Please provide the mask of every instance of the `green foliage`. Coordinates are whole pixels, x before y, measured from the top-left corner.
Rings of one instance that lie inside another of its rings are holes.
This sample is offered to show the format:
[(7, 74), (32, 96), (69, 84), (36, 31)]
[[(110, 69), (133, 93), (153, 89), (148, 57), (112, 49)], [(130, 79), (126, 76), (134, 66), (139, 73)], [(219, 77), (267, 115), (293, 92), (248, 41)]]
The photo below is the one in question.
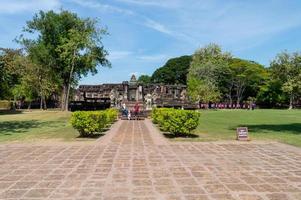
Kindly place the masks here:
[(256, 97), (259, 90), (268, 76), (266, 69), (261, 65), (255, 62), (241, 59), (237, 58), (233, 58), (229, 60), (228, 75), (224, 78), (227, 79), (226, 85), (223, 81), (219, 88), (226, 87), (225, 90), (231, 100), (235, 99), (237, 104), (241, 103), (242, 100), (246, 100), (250, 97)]
[(21, 50), (10, 49), (0, 48), (0, 99), (5, 99), (10, 100), (13, 98), (12, 89), (14, 86), (20, 83), (20, 74), (21, 68), (16, 66), (15, 61), (21, 54)]
[(138, 79), (138, 83), (145, 84), (146, 85), (151, 83), (151, 77), (148, 75), (141, 75)]
[(220, 78), (220, 73), (224, 71), (224, 69), (228, 66), (231, 55), (226, 52), (222, 52), (222, 49), (218, 45), (214, 44), (210, 44), (198, 50), (197, 50), (193, 56), (193, 59), (190, 65), (188, 77), (188, 92), (191, 96), (194, 101), (200, 101), (206, 103), (213, 101), (217, 101), (220, 96), (220, 92), (218, 87)]
[(269, 79), (265, 81), (264, 85), (261, 86), (256, 98), (256, 102), (264, 107), (281, 107), (286, 104), (287, 104), (288, 100), (285, 93), (282, 90), (282, 86), (280, 81), (276, 80), (275, 80), (270, 77)]
[(212, 81), (201, 80), (194, 77), (190, 77), (188, 83), (188, 91), (190, 98), (194, 101), (200, 101), (204, 103), (208, 103), (211, 101), (215, 102), (219, 101), (221, 95), (216, 85), (211, 82)]
[(263, 66), (255, 62), (232, 57), (229, 53), (221, 51), (223, 50), (217, 45), (211, 44), (196, 51), (193, 57), (189, 71), (188, 78), (188, 91), (191, 98), (195, 101), (200, 101), (204, 103), (215, 102), (221, 99), (231, 104), (236, 100), (236, 104), (240, 104), (244, 100), (246, 100), (250, 97), (256, 97), (258, 92), (266, 79), (268, 75)]
[[(81, 18), (74, 13), (64, 10), (57, 13), (50, 11), (46, 12), (42, 11), (35, 15), (31, 21), (28, 21), (24, 31), (31, 34), (37, 34), (36, 39), (31, 39), (20, 37), (19, 41), (35, 60), (37, 65), (50, 68), (53, 76), (62, 91), (62, 109), (67, 109), (70, 85), (74, 85), (81, 77), (87, 75), (89, 71), (93, 74), (97, 72), (96, 66), (110, 66), (110, 64), (106, 58), (107, 53), (102, 44), (102, 36), (106, 34), (106, 30), (97, 26), (97, 21), (89, 18)], [(35, 51), (32, 49), (38, 49), (41, 51)]]
[(290, 100), (289, 101), (289, 109), (293, 108), (293, 104), (295, 99), (300, 96), (301, 92), (301, 54), (299, 53), (294, 53), (290, 54), (287, 52), (283, 52), (279, 54), (278, 54), (275, 59), (271, 62), (270, 67), (271, 72), (274, 79), (278, 81), (282, 84), (282, 91), (287, 94)]
[(187, 79), (188, 70), (192, 59), (192, 56), (180, 56), (182, 57), (173, 58), (168, 60), (166, 64), (160, 68), (157, 69), (153, 74), (151, 78), (154, 83), (175, 84), (182, 84), (186, 85)]
[(172, 133), (176, 135), (185, 135), (190, 134), (192, 130), (193, 130), (198, 126), (200, 115), (200, 113), (195, 111), (182, 110), (169, 108), (157, 108), (152, 111), (152, 118), (154, 123), (159, 125), (162, 131), (164, 131)]
[(80, 135), (80, 136), (85, 137), (91, 135), (91, 134), (100, 132), (109, 125), (115, 121), (117, 117), (118, 111), (114, 109), (107, 109), (109, 110), (101, 111), (77, 111), (73, 113), (72, 114), (71, 119), (70, 121), (73, 127), (79, 131)]

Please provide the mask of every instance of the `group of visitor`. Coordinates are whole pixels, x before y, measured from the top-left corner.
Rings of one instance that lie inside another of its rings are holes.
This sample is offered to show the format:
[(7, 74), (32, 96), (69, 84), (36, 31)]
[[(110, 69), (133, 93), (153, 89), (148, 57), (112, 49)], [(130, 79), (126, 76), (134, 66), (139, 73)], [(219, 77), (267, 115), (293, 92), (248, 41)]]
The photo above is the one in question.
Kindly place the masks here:
[(256, 106), (256, 104), (255, 103), (247, 104), (236, 104), (220, 103), (216, 103), (202, 104), (201, 102), (200, 107), (202, 109), (209, 109), (207, 108), (212, 109), (249, 109), (254, 110)]
[(124, 102), (122, 105), (122, 115), (127, 117), (128, 120), (131, 120), (132, 118), (132, 113), (133, 115), (137, 120), (137, 117), (140, 111), (140, 107), (138, 103), (136, 103), (133, 109), (134, 110), (131, 110), (127, 109), (126, 105)]

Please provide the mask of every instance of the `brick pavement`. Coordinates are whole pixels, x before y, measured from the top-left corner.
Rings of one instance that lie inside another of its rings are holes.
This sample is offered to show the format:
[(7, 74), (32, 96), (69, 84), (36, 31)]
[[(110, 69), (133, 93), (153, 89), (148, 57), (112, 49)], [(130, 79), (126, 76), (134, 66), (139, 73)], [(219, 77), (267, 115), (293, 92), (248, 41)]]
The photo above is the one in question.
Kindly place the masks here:
[(102, 199), (107, 200), (114, 199), (118, 200), (129, 199), (168, 199), (172, 200), (183, 199), (191, 200), (202, 199), (270, 200), (301, 199), (301, 150), (287, 145), (276, 143), (238, 143), (234, 142), (214, 143), (191, 143), (179, 142), (169, 143), (154, 127), (149, 120), (144, 121), (119, 121), (114, 126), (103, 138), (92, 144), (78, 143), (29, 144), (0, 144), (0, 199), (28, 199), (87, 200)]

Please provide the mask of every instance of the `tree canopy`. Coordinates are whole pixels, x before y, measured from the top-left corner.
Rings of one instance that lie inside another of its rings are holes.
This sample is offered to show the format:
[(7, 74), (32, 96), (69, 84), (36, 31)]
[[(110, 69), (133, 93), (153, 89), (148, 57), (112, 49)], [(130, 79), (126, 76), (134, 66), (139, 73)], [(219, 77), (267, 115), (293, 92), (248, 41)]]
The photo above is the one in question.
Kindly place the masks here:
[(228, 66), (229, 60), (232, 56), (227, 52), (222, 52), (222, 49), (218, 45), (214, 44), (210, 44), (198, 50), (193, 54), (193, 59), (190, 65), (188, 77), (188, 91), (193, 100), (200, 102), (208, 103), (211, 101), (218, 101), (221, 95), (218, 86), (219, 76), (219, 72), (221, 72), (223, 68)]
[(145, 84), (150, 84), (151, 82), (151, 76), (147, 75), (141, 75), (140, 77), (139, 75), (138, 82), (138, 83)]
[(187, 83), (187, 76), (189, 67), (192, 60), (192, 56), (180, 56), (182, 57), (173, 58), (168, 60), (165, 65), (157, 69), (153, 74), (151, 78), (151, 81), (155, 83), (174, 84), (182, 84), (186, 85)]
[(235, 104), (240, 104), (250, 98), (255, 98), (257, 94), (264, 82), (267, 76), (266, 69), (261, 65), (255, 62), (232, 57), (230, 53), (222, 51), (221, 47), (215, 44), (211, 44), (196, 51), (194, 55), (189, 69), (188, 80), (188, 87), (190, 95), (194, 100), (206, 103), (211, 101), (215, 102), (220, 101), (227, 102), (232, 105), (235, 100)]
[(276, 81), (277, 81), (281, 84), (281, 88), (284, 93), (286, 93), (289, 98), (289, 109), (292, 109), (294, 105), (293, 106), (295, 98), (300, 96), (301, 92), (301, 54), (296, 52), (291, 54), (287, 52), (283, 52), (279, 54), (278, 54), (275, 59), (271, 62), (270, 66), (272, 78)]
[(57, 81), (62, 94), (61, 103), (62, 110), (66, 110), (68, 107), (69, 94), (71, 85), (75, 85), (81, 77), (86, 75), (90, 72), (94, 75), (97, 71), (96, 66), (110, 66), (109, 62), (106, 58), (107, 52), (101, 42), (102, 36), (106, 34), (106, 29), (99, 27), (96, 20), (88, 18), (81, 18), (76, 15), (78, 14), (63, 10), (61, 12), (57, 13), (53, 11), (46, 12), (42, 11), (35, 15), (32, 20), (28, 21), (24, 30), (26, 33), (39, 35), (35, 39), (27, 38), (21, 36), (19, 40), (31, 57), (35, 64), (48, 69)]

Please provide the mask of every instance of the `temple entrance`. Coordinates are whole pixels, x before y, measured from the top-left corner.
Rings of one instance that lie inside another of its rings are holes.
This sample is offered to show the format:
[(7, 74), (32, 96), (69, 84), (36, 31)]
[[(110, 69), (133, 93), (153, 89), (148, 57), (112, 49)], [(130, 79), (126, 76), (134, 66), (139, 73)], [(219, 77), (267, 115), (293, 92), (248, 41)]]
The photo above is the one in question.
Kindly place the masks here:
[(136, 89), (130, 89), (129, 92), (129, 101), (136, 101), (137, 97), (136, 99)]

